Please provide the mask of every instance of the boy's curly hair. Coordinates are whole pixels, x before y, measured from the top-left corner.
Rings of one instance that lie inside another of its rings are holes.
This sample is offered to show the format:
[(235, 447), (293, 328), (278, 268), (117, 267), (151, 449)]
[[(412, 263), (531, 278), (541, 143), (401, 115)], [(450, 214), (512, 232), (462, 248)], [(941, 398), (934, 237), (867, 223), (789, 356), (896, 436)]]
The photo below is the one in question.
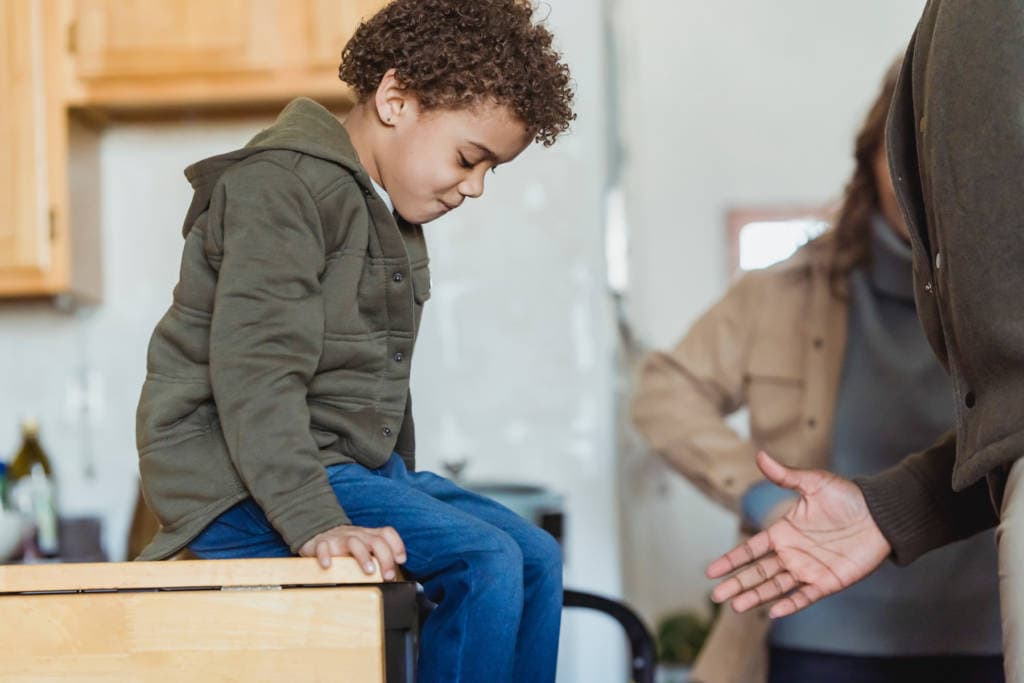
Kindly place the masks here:
[(532, 0), (395, 0), (359, 26), (343, 52), (338, 78), (352, 86), (361, 100), (375, 92), (383, 75), (393, 67), (402, 86), (415, 93), (422, 107), (462, 109), (490, 100), (510, 108), (539, 142), (550, 147), (575, 117), (572, 108), (574, 95), (569, 70), (552, 46), (552, 34), (542, 23), (534, 23)]

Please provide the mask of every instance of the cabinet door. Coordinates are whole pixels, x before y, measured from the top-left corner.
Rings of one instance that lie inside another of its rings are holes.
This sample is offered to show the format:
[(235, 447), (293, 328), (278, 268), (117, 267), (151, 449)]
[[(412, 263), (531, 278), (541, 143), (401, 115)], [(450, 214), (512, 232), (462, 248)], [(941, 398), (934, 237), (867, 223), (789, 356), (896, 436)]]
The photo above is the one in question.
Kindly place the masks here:
[(370, 17), (387, 4), (387, 0), (305, 0), (307, 21), (306, 28), (307, 66), (315, 71), (326, 70), (336, 72), (339, 64), (342, 50), (362, 20)]
[(0, 5), (0, 36), (6, 36), (0, 44), (0, 131), (0, 269), (6, 277), (35, 277), (46, 269), (50, 258), (48, 195), (45, 143), (45, 97), (42, 86), (42, 71), (39, 30), (38, 4), (32, 0), (4, 0)]
[(279, 59), (276, 18), (279, 6), (277, 0), (75, 0), (73, 14), (75, 18), (69, 38), (76, 76), (83, 81), (115, 80), (128, 78), (169, 76), (174, 77), (212, 75), (261, 71), (272, 68)]

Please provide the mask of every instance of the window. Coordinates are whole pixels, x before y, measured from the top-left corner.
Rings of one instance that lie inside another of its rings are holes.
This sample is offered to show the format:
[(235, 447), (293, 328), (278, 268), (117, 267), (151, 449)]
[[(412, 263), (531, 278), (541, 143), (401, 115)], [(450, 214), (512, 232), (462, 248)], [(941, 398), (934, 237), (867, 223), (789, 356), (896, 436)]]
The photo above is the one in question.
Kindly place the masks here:
[(767, 267), (788, 258), (801, 246), (828, 229), (833, 207), (814, 207), (780, 208), (738, 208), (730, 210), (727, 215), (729, 242), (730, 272), (745, 271)]

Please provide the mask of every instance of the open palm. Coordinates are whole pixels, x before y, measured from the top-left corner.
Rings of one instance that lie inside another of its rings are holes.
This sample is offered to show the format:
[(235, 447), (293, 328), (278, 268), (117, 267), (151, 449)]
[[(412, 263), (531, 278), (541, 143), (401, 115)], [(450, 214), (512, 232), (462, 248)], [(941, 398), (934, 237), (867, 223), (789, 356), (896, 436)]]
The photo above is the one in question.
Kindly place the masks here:
[(713, 601), (722, 602), (730, 600), (734, 609), (741, 612), (773, 600), (781, 598), (770, 610), (770, 616), (776, 618), (791, 614), (826, 596), (839, 591), (868, 576), (886, 559), (892, 549), (872, 518), (860, 489), (852, 482), (830, 473), (818, 470), (797, 470), (784, 467), (764, 453), (758, 453), (758, 464), (768, 479), (779, 485), (799, 492), (802, 496), (788, 512), (761, 532), (714, 561), (707, 569), (708, 578), (720, 578), (733, 572), (737, 573), (718, 584), (712, 593)]

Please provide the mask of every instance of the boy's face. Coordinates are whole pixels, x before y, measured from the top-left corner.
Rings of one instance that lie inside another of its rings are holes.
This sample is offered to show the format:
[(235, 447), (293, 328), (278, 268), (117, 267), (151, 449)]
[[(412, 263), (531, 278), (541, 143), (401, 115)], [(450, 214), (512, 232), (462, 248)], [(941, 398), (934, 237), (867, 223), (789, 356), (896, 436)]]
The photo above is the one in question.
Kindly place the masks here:
[(375, 156), (381, 181), (400, 216), (413, 223), (427, 223), (460, 206), (466, 198), (475, 198), (483, 195), (486, 173), (516, 158), (531, 142), (532, 135), (507, 107), (491, 103), (464, 110), (439, 109), (423, 111), (414, 96), (404, 94), (402, 102), (391, 101), (381, 117), (387, 131)]

